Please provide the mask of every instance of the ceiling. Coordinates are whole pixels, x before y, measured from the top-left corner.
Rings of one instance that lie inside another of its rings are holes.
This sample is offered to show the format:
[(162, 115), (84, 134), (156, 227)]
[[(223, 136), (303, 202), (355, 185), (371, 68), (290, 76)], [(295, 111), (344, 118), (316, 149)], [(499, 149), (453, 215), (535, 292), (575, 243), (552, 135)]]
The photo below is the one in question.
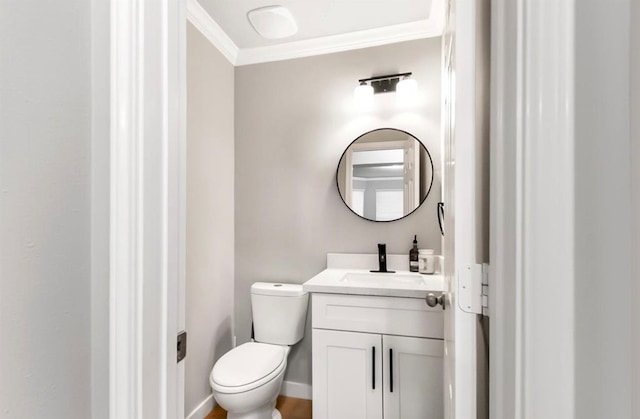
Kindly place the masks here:
[[(199, 0), (200, 4), (231, 39), (239, 49), (261, 47), (295, 41), (307, 40), (371, 29), (425, 20), (430, 16), (432, 0), (241, 0)], [(252, 9), (273, 5), (279, 5), (287, 7), (296, 19), (298, 26), (298, 32), (289, 38), (277, 40), (264, 39), (254, 31), (247, 17), (247, 13)]]
[[(444, 0), (187, 0), (187, 16), (190, 22), (213, 43), (232, 64), (236, 66), (304, 57), (440, 36), (444, 26)], [(265, 39), (256, 33), (246, 15), (250, 10), (275, 5), (287, 7), (297, 20), (298, 32), (290, 37), (276, 40)]]

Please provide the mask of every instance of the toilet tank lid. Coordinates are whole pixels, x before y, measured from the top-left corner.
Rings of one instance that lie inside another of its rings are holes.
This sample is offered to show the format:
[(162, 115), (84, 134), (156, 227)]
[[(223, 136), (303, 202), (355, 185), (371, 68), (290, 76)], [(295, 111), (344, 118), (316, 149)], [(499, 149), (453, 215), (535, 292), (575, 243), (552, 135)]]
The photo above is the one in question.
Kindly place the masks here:
[(288, 297), (299, 297), (307, 294), (303, 289), (301, 284), (293, 284), (273, 283), (257, 282), (252, 285), (251, 290), (251, 294), (264, 295), (268, 295)]

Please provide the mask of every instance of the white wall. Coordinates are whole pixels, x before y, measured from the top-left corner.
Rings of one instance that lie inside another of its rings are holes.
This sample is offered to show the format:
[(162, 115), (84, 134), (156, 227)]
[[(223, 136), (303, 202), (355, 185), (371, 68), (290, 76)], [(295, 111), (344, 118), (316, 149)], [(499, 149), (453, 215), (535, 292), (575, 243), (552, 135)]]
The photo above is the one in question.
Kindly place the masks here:
[[(575, 3), (575, 36), (576, 44), (575, 67), (575, 321), (576, 417), (581, 419), (600, 418), (630, 418), (631, 399), (639, 395), (631, 393), (631, 330), (631, 231), (629, 113), (629, 38), (629, 0), (604, 1), (596, 0), (582, 0)], [(551, 291), (552, 304), (561, 303), (563, 297)], [(553, 240), (553, 230), (548, 235)]]
[[(235, 268), (236, 328), (239, 343), (249, 340), (251, 322), (249, 296), (250, 285), (257, 281), (276, 281), (302, 283), (324, 269), (327, 252), (376, 253), (376, 243), (387, 243), (387, 252), (408, 254), (414, 234), (418, 235), (419, 246), (440, 250), (440, 234), (437, 222), (436, 206), (440, 196), (440, 94), (441, 72), (440, 37), (320, 56), (240, 67), (236, 68), (236, 166), (235, 173), (236, 233)], [(338, 193), (335, 178), (337, 166), (344, 149), (356, 138), (367, 131), (383, 127), (399, 128), (413, 134), (428, 148), (434, 163), (434, 185), (423, 206), (402, 220), (389, 223), (378, 223), (361, 219), (346, 208)], [(419, 84), (420, 103), (412, 110), (400, 111), (395, 107), (393, 94), (376, 95), (374, 111), (360, 114), (353, 108), (353, 92), (359, 78), (412, 71)], [(308, 327), (306, 335), (290, 354), (286, 381), (311, 384), (311, 335)]]
[[(632, 394), (636, 395), (640, 394), (640, 344), (640, 1), (631, 1), (631, 38), (630, 48), (631, 60), (630, 72), (631, 84), (631, 109), (630, 113), (631, 131), (631, 165), (632, 175), (631, 184), (633, 225), (632, 226), (632, 259), (633, 263), (632, 270), (632, 282), (635, 288), (632, 293), (634, 299), (632, 303), (633, 311), (632, 317), (634, 330), (633, 334), (634, 342), (631, 353), (636, 355), (633, 358), (632, 381), (633, 379)], [(633, 397), (632, 418), (640, 418), (640, 397)]]
[[(216, 360), (231, 348), (234, 291), (234, 68), (214, 46), (189, 22), (187, 30), (187, 218), (186, 249), (186, 322), (188, 337), (188, 354), (186, 360), (185, 416), (191, 414), (211, 393), (209, 375)], [(193, 417), (197, 417), (201, 413), (208, 413), (212, 406), (211, 398)]]
[(28, 418), (49, 417), (86, 419), (91, 416), (90, 337), (91, 308), (90, 253), (91, 73), (91, 2), (76, 0), (45, 2), (29, 0), (7, 0), (0, 3), (0, 331), (3, 343), (0, 348), (0, 410), (3, 418)]

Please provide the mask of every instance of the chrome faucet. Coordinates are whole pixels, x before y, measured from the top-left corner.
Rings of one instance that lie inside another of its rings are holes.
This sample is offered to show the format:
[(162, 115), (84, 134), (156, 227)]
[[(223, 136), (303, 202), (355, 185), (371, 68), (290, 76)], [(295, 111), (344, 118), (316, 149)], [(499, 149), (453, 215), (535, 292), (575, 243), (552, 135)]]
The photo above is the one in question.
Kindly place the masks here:
[(370, 272), (390, 273), (394, 273), (396, 271), (388, 271), (387, 268), (386, 244), (382, 243), (378, 243), (378, 255), (379, 269), (377, 270), (371, 270)]

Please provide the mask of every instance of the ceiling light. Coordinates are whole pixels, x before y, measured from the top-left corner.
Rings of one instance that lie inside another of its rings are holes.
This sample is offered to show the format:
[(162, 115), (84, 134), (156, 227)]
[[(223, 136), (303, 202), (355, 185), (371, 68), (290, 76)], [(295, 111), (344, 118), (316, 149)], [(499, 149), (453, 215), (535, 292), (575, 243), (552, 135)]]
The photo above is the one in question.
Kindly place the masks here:
[(249, 11), (247, 15), (250, 22), (258, 34), (267, 39), (280, 39), (294, 35), (297, 31), (297, 24), (292, 14), (286, 7), (280, 6), (267, 6)]

